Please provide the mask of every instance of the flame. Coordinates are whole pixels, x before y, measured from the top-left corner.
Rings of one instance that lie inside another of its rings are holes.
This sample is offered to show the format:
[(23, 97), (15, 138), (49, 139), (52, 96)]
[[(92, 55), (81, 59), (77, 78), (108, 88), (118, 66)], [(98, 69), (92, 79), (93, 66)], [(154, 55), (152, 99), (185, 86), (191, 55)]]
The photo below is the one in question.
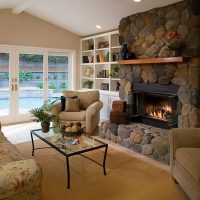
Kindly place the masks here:
[(165, 116), (166, 112), (171, 113), (172, 111), (172, 110), (171, 106), (165, 105), (165, 106), (157, 108), (156, 108), (151, 112), (149, 114), (150, 117), (159, 119), (164, 120), (166, 120), (166, 114)]

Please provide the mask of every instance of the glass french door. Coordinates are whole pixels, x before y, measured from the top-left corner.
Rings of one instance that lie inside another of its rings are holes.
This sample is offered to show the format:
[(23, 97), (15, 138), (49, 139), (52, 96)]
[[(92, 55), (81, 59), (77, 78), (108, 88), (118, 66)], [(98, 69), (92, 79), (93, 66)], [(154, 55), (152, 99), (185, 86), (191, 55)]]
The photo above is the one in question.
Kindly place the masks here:
[(6, 50), (0, 48), (0, 120), (4, 123), (12, 123), (16, 122), (27, 121), (31, 119), (29, 111), (34, 108), (40, 107), (44, 102), (46, 100), (54, 100), (60, 98), (61, 94), (66, 90), (70, 89), (70, 83), (72, 79), (71, 70), (72, 66), (69, 67), (71, 57), (66, 53), (53, 52), (33, 50), (15, 49)]
[(19, 87), (18, 92), (18, 113), (21, 115), (28, 114), (31, 109), (39, 107), (43, 104), (44, 100), (44, 74), (43, 72), (44, 68), (44, 64), (43, 60), (44, 56), (43, 54), (35, 53), (23, 53), (19, 52), (17, 61), (18, 67), (18, 83)]
[(68, 57), (66, 54), (56, 53), (49, 53), (48, 56), (48, 95), (48, 99), (53, 101), (54, 100), (58, 98), (62, 95), (63, 91), (65, 91), (69, 89), (69, 80), (68, 61)]
[(15, 83), (16, 81), (15, 76), (14, 63), (12, 58), (14, 57), (14, 53), (13, 51), (8, 49), (0, 48), (0, 120), (4, 122), (9, 120), (13, 117), (14, 119), (14, 114), (15, 110), (14, 101), (15, 91), (16, 87)]

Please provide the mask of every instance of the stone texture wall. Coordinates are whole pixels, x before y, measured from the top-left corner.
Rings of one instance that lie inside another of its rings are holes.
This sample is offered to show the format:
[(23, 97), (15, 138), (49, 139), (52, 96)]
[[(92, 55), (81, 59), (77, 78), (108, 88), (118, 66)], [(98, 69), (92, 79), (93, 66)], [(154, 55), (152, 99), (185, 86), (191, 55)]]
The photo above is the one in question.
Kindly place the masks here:
[(127, 43), (129, 50), (133, 51), (136, 54), (137, 58), (168, 57), (172, 56), (172, 52), (168, 48), (167, 32), (173, 31), (182, 36), (185, 46), (182, 50), (181, 55), (188, 58), (186, 62), (173, 64), (159, 64), (137, 65), (125, 65), (120, 67), (120, 98), (126, 100), (130, 91), (134, 90), (134, 83), (138, 83), (142, 82), (147, 83), (172, 84), (179, 85), (178, 96), (178, 107), (177, 111), (178, 117), (178, 127), (200, 127), (200, 15), (194, 16), (190, 9), (189, 1), (184, 1), (175, 4), (160, 8), (155, 9), (142, 13), (132, 15), (125, 18), (120, 21), (119, 29), (120, 35), (120, 43)]

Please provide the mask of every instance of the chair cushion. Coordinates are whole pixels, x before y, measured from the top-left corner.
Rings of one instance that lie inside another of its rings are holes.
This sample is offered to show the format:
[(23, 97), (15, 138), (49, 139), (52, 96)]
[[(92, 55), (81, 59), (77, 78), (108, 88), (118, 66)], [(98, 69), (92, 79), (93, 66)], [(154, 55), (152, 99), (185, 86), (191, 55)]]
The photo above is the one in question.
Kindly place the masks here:
[(67, 98), (66, 97), (65, 110), (63, 111), (70, 112), (80, 112), (80, 99), (76, 98), (77, 99)]
[(60, 116), (61, 121), (85, 121), (86, 119), (86, 111), (84, 110), (79, 111), (81, 112), (64, 112), (64, 111), (59, 113), (59, 118)]
[[(65, 96), (61, 96), (60, 98), (62, 107), (61, 111), (64, 111), (65, 109), (66, 97)], [(67, 97), (73, 99), (79, 98), (77, 96), (73, 96), (71, 97)]]
[(177, 162), (187, 171), (197, 184), (200, 184), (200, 148), (178, 148), (175, 155)]
[(66, 91), (62, 94), (66, 97), (77, 96), (80, 100), (80, 106), (81, 110), (85, 110), (93, 103), (99, 100), (99, 91), (79, 91), (81, 92), (77, 91)]

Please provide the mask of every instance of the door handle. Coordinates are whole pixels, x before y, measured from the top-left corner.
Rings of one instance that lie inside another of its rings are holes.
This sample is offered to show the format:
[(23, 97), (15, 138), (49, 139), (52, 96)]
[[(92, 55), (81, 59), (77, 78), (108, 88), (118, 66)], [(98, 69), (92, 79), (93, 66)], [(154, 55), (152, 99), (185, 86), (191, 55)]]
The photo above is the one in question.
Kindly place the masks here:
[(15, 91), (17, 91), (17, 84), (15, 84)]

